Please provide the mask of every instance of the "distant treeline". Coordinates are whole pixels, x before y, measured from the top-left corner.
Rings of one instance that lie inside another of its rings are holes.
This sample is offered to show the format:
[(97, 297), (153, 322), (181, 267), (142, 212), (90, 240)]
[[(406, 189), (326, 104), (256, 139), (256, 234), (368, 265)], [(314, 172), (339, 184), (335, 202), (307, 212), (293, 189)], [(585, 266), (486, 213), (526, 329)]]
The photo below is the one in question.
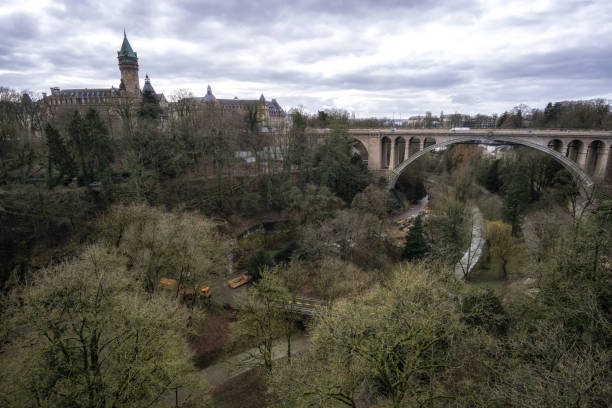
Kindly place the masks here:
[(612, 129), (612, 116), (609, 103), (603, 99), (593, 99), (595, 100), (578, 101), (549, 102), (544, 109), (535, 108), (531, 109), (524, 105), (520, 105), (509, 111), (504, 112), (498, 119), (497, 126), (504, 128), (535, 128), (590, 129)]
[(351, 128), (386, 128), (390, 127), (407, 128), (446, 128), (459, 127), (482, 128), (514, 128), (587, 129), (612, 129), (612, 114), (609, 103), (603, 99), (550, 102), (543, 108), (531, 108), (526, 105), (522, 104), (504, 112), (500, 115), (496, 114), (488, 115), (483, 114), (471, 115), (456, 113), (446, 115), (442, 112), (438, 117), (430, 112), (404, 120), (394, 120), (387, 118), (356, 118), (347, 111), (340, 109), (319, 110), (316, 114), (308, 115), (308, 126), (318, 128), (328, 128), (333, 123), (342, 122)]

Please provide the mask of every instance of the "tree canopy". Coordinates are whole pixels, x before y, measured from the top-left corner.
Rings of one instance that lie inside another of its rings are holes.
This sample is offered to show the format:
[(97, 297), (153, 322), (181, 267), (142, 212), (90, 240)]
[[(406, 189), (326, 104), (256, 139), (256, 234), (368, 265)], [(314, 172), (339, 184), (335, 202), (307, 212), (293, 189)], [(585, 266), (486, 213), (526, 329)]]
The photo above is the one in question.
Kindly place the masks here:
[(7, 406), (82, 407), (146, 407), (167, 392), (171, 386), (179, 383), (189, 370), (184, 333), (188, 317), (183, 307), (165, 297), (151, 297), (138, 290), (116, 251), (106, 246), (97, 245), (88, 248), (77, 258), (39, 272), (34, 282), (13, 294), (7, 309), (2, 312), (6, 335), (11, 341), (0, 355), (0, 380), (3, 391), (0, 401)]

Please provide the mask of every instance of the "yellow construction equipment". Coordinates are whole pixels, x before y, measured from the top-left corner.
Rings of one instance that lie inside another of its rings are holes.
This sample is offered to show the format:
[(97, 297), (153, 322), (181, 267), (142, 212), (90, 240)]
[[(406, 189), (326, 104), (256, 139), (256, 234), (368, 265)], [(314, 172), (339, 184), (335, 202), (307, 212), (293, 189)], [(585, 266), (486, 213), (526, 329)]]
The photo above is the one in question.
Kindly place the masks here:
[[(210, 298), (211, 294), (211, 290), (210, 286), (206, 286), (200, 287), (196, 285), (192, 288), (184, 288), (181, 284), (179, 287), (178, 293), (185, 297), (191, 297), (197, 292), (200, 297)], [(175, 279), (165, 278), (161, 278), (159, 284), (162, 289), (176, 291), (178, 283)]]
[(251, 280), (249, 276), (243, 274), (230, 280), (228, 283), (231, 288), (236, 288), (241, 286), (247, 283)]

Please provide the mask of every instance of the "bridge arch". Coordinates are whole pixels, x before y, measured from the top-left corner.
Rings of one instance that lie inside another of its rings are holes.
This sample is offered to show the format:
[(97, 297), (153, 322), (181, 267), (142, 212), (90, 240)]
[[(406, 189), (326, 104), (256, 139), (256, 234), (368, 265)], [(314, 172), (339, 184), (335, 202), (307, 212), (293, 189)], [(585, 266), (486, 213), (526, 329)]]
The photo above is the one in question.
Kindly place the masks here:
[(352, 150), (353, 154), (358, 154), (363, 161), (367, 163), (369, 159), (369, 154), (368, 150), (366, 146), (360, 139), (356, 138), (352, 138), (353, 143), (352, 146)]
[(413, 155), (413, 154), (418, 153), (421, 149), (421, 140), (417, 137), (412, 137), (409, 139), (408, 156), (409, 157)]
[(549, 140), (548, 147), (549, 149), (554, 150), (560, 153), (564, 152), (563, 151), (563, 142), (559, 139), (554, 139), (550, 141)]
[(579, 162), (578, 161), (583, 152), (584, 147), (583, 149), (584, 143), (580, 140), (573, 140), (568, 143), (565, 155), (566, 157), (575, 162)]
[[(588, 174), (581, 169), (577, 162), (581, 150), (578, 150), (573, 156), (577, 158), (573, 162), (569, 156), (570, 150), (569, 144), (566, 156), (553, 149), (538, 144), (534, 142), (509, 136), (496, 136), (492, 135), (484, 139), (482, 137), (468, 136), (458, 137), (443, 142), (430, 145), (418, 152), (410, 156), (389, 173), (388, 188), (393, 189), (400, 175), (415, 161), (427, 153), (437, 149), (457, 144), (480, 142), (484, 144), (491, 141), (509, 144), (520, 145), (532, 148), (548, 154), (554, 158), (568, 170), (578, 184), (590, 189), (593, 185), (593, 181)], [(582, 148), (582, 142), (578, 140), (573, 140), (570, 144), (576, 142), (580, 145), (574, 145), (572, 151)]]

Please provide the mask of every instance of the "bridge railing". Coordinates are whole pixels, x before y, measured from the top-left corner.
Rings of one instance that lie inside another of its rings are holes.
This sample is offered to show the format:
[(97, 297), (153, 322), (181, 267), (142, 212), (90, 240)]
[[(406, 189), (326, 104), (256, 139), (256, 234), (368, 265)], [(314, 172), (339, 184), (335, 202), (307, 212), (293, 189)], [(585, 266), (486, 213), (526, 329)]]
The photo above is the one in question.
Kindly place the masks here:
[(301, 314), (312, 315), (319, 313), (325, 305), (321, 299), (310, 298), (304, 297), (296, 297), (295, 300), (290, 300), (283, 304), (287, 308), (291, 307), (291, 309)]

